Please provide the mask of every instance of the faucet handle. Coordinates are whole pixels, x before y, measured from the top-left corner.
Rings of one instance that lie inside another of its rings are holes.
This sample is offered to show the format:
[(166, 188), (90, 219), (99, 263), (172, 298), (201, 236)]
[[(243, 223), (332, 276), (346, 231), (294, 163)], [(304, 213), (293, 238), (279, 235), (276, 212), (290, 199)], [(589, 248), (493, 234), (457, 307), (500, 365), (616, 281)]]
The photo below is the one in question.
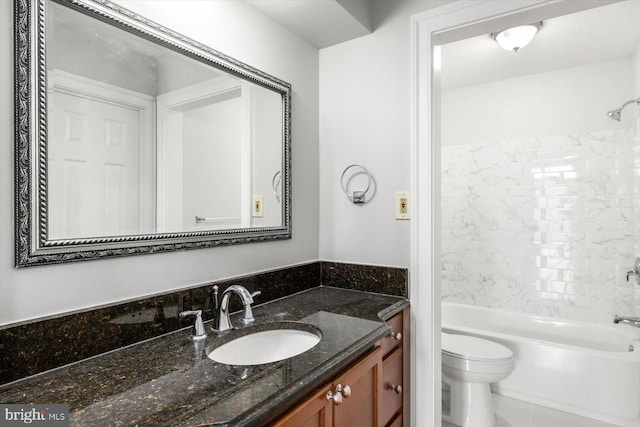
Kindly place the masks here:
[(253, 303), (253, 297), (259, 296), (262, 292), (260, 291), (256, 291), (250, 294), (251, 298), (251, 300), (247, 302), (244, 306), (243, 310), (243, 314), (241, 318), (241, 321), (245, 324), (252, 323), (255, 319), (253, 315), (252, 310), (251, 304)]
[(194, 316), (196, 317), (193, 328), (191, 337), (194, 341), (203, 340), (207, 337), (202, 319), (202, 310), (190, 310), (188, 311), (184, 311), (179, 313), (180, 318), (184, 318), (188, 316)]

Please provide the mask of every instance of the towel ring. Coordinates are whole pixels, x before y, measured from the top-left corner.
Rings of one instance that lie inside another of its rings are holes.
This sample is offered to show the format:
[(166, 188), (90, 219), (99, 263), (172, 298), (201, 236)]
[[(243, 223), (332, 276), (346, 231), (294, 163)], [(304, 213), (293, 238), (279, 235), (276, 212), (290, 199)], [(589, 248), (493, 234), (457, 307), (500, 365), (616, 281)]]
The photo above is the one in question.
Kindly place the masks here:
[[(372, 178), (368, 170), (364, 167), (360, 165), (356, 164), (352, 164), (347, 166), (343, 172), (340, 180), (342, 189), (346, 196), (355, 204), (363, 204), (366, 202), (365, 195), (369, 190), (371, 186), (371, 182)], [(350, 194), (348, 191), (344, 181), (345, 175), (350, 168), (360, 168), (367, 176), (368, 180), (367, 185), (365, 189), (360, 191), (354, 191)]]
[(279, 203), (281, 198), (281, 197), (278, 190), (281, 185), (282, 182), (281, 177), (281, 171), (277, 171), (274, 175), (272, 179), (272, 187), (273, 193), (278, 201)]

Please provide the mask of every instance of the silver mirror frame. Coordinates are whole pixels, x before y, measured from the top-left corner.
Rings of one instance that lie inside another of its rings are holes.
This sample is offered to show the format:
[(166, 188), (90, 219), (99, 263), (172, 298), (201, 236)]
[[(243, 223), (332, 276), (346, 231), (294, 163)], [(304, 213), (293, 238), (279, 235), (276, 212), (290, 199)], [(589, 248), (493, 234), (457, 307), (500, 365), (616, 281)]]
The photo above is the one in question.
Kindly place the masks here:
[(238, 77), (280, 93), (283, 101), (282, 210), (282, 226), (225, 230), (54, 240), (47, 239), (47, 98), (46, 51), (45, 46), (46, 0), (14, 0), (14, 37), (15, 159), (15, 267), (24, 267), (114, 257), (287, 239), (292, 237), (291, 212), (291, 88), (290, 84), (212, 49), (106, 0), (54, 0), (57, 2), (212, 66)]

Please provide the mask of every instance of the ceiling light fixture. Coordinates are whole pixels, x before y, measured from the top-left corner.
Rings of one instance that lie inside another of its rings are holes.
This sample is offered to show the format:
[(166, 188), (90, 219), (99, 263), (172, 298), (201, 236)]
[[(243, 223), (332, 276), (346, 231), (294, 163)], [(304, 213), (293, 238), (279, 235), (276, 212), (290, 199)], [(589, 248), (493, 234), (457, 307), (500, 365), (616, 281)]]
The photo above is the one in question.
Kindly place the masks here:
[(492, 33), (491, 37), (503, 48), (510, 51), (517, 52), (522, 48), (531, 42), (536, 34), (542, 26), (542, 22), (537, 22), (537, 23), (519, 26), (510, 28), (496, 33)]

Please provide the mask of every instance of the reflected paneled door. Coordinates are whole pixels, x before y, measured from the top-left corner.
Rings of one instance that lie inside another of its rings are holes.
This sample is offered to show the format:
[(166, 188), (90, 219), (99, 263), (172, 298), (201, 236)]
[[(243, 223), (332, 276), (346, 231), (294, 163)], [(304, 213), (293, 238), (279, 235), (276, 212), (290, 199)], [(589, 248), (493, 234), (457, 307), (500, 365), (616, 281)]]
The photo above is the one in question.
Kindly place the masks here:
[(110, 102), (54, 91), (50, 96), (50, 129), (48, 153), (49, 216), (49, 238), (56, 239), (80, 237), (131, 234), (139, 231), (139, 111)]

